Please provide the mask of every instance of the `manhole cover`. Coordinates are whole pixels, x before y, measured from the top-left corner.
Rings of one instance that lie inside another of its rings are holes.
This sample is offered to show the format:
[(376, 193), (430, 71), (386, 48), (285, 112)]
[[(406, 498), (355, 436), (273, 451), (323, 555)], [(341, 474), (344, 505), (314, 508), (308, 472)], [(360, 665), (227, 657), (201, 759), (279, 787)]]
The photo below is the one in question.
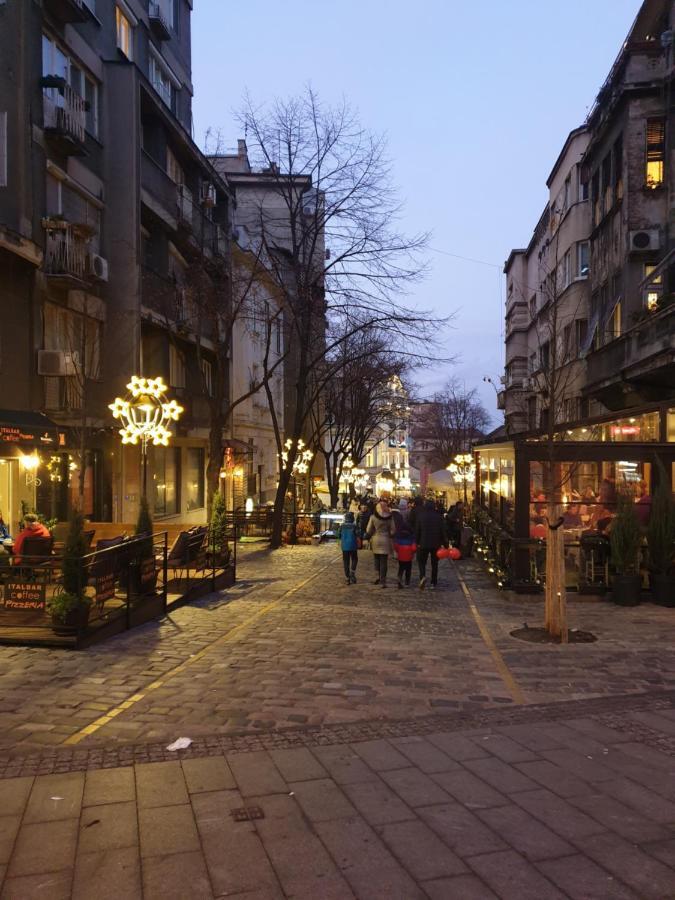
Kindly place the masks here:
[(231, 815), (236, 822), (260, 819), (264, 819), (264, 811), (258, 806), (236, 808), (231, 811)]

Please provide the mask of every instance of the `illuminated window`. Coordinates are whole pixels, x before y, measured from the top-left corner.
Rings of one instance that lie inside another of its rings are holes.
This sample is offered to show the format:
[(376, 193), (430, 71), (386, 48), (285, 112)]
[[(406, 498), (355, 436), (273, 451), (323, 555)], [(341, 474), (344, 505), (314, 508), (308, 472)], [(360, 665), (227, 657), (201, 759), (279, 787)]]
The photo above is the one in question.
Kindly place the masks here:
[(645, 183), (646, 187), (653, 189), (662, 185), (664, 180), (665, 138), (665, 119), (648, 119), (646, 131), (646, 166)]
[(133, 60), (133, 27), (129, 19), (118, 6), (116, 12), (117, 46), (121, 51), (129, 60)]
[(617, 338), (621, 335), (622, 315), (621, 307), (622, 305), (619, 300), (615, 306), (610, 319), (609, 326), (610, 336), (613, 338)]
[[(660, 274), (650, 280), (644, 292), (644, 304), (647, 310), (652, 312), (657, 310), (660, 302), (663, 290), (663, 278)], [(644, 273), (645, 279), (652, 275), (656, 268), (655, 264), (645, 264), (644, 269)]]

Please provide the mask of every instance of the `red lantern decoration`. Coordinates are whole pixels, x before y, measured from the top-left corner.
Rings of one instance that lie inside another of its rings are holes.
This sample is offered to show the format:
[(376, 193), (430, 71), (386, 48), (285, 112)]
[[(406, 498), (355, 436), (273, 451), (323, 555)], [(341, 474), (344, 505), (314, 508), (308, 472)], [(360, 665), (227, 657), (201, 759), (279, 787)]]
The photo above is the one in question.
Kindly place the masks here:
[(449, 558), (455, 561), (461, 559), (462, 555), (460, 550), (456, 547), (452, 547), (448, 552)]
[(448, 554), (449, 552), (446, 548), (442, 547), (441, 547), (436, 551), (436, 555), (439, 560), (443, 559), (448, 558)]

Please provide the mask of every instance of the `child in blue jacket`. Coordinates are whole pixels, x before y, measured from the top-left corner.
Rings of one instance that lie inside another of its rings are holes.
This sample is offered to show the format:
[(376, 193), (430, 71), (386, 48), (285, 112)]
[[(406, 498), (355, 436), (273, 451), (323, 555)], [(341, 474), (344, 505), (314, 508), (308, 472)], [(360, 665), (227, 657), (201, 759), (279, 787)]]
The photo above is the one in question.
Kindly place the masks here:
[(358, 563), (358, 545), (360, 537), (360, 528), (356, 525), (353, 512), (347, 512), (344, 517), (340, 533), (340, 538), (346, 582), (348, 584), (356, 583), (356, 576), (355, 574)]

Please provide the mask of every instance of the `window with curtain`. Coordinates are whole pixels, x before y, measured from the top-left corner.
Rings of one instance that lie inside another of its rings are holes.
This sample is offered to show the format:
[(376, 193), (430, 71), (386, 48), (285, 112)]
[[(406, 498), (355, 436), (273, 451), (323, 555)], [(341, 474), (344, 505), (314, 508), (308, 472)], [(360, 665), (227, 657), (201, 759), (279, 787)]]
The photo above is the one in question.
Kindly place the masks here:
[(205, 485), (205, 453), (203, 448), (187, 448), (186, 453), (186, 470), (185, 474), (186, 496), (186, 507), (188, 511), (204, 507)]
[(174, 515), (180, 512), (180, 489), (181, 469), (180, 448), (176, 447), (154, 448), (154, 475), (155, 515)]

